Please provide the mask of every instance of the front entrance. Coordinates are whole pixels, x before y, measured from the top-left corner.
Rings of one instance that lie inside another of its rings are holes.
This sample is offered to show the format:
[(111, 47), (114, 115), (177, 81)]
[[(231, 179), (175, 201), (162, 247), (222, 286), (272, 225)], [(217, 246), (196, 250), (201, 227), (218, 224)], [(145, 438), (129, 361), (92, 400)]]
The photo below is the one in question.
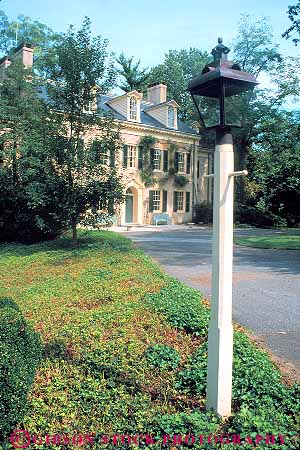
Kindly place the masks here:
[(125, 212), (125, 222), (128, 223), (133, 223), (133, 194), (131, 190), (132, 189), (128, 189), (126, 193)]

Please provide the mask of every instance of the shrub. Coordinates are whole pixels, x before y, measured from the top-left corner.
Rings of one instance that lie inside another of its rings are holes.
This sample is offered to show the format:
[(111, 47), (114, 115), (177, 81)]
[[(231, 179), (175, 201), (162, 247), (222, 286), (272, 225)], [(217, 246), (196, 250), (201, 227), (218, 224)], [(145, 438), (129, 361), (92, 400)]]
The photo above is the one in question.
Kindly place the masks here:
[(193, 333), (197, 335), (205, 336), (207, 333), (209, 318), (209, 310), (201, 301), (201, 296), (200, 292), (186, 286), (182, 283), (172, 278), (168, 283), (166, 287), (162, 288), (158, 293), (145, 295), (145, 301), (157, 311), (166, 317), (170, 324), (177, 328)]
[[(156, 421), (155, 430), (157, 430), (158, 436), (163, 436), (168, 443), (167, 448), (173, 444), (176, 448), (199, 448), (203, 449), (212, 447), (211, 444), (204, 445), (199, 443), (199, 436), (202, 435), (206, 437), (215, 434), (219, 425), (219, 419), (212, 413), (206, 413), (199, 411), (195, 411), (191, 413), (184, 413), (182, 412), (174, 414), (167, 414), (163, 415), (158, 419)], [(194, 436), (195, 440), (194, 444), (190, 447), (192, 443), (191, 436)], [(182, 445), (180, 445), (180, 441), (182, 438)], [(186, 438), (187, 442), (184, 442)]]
[[(244, 408), (247, 404), (247, 408), (260, 408), (263, 404), (266, 409), (278, 409), (284, 414), (297, 416), (300, 411), (300, 406), (299, 395), (300, 389), (298, 385), (288, 388), (281, 381), (280, 372), (271, 361), (266, 353), (258, 349), (251, 343), (246, 335), (240, 332), (234, 332), (234, 339), (233, 383), (233, 399), (235, 408)], [(185, 369), (179, 372), (177, 380), (177, 387), (184, 392), (194, 395), (204, 395), (206, 386), (207, 364), (207, 342), (199, 347), (197, 351), (191, 356), (187, 362)]]
[(189, 181), (187, 177), (183, 175), (175, 175), (174, 178), (174, 186), (177, 187), (184, 187), (188, 182)]
[(0, 304), (0, 440), (11, 431), (14, 426), (22, 419), (26, 411), (27, 401), (27, 396), (33, 382), (35, 376), (35, 372), (41, 357), (42, 347), (39, 335), (32, 330), (25, 321), (17, 306), (9, 299), (1, 299)]
[(197, 224), (201, 222), (206, 223), (212, 223), (213, 219), (213, 208), (212, 204), (206, 202), (203, 202), (195, 204), (193, 212), (193, 222)]
[(145, 351), (144, 355), (148, 362), (150, 367), (154, 368), (158, 368), (162, 370), (171, 369), (175, 369), (178, 365), (180, 360), (180, 356), (178, 352), (173, 348), (169, 346), (161, 344), (157, 344), (150, 347)]
[(234, 215), (234, 219), (235, 223), (238, 223), (251, 225), (264, 228), (265, 227), (286, 227), (287, 225), (286, 220), (279, 216), (274, 214), (267, 210), (262, 210), (258, 208), (250, 206), (239, 204), (235, 209)]

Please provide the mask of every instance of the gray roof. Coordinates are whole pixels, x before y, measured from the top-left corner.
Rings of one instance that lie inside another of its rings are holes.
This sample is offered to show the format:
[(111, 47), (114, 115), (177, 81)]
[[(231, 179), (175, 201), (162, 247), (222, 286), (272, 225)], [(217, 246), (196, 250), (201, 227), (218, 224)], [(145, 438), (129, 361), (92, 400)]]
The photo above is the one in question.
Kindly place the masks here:
[[(199, 134), (178, 118), (177, 123), (177, 130), (169, 128), (151, 116), (146, 112), (146, 109), (149, 108), (149, 102), (141, 101), (141, 114), (140, 116), (141, 120), (140, 124), (149, 127), (156, 129), (160, 129), (169, 130), (175, 132), (191, 134), (199, 138)], [(121, 114), (111, 107), (108, 103), (111, 100), (116, 97), (106, 95), (102, 95), (98, 97), (98, 112), (101, 114), (100, 110), (107, 113), (111, 113), (114, 118), (121, 121), (127, 121), (127, 118)], [(51, 101), (47, 92), (46, 86), (42, 85), (39, 89), (40, 94), (43, 99), (50, 103)]]
[[(178, 117), (177, 124), (177, 130), (169, 128), (151, 116), (145, 111), (150, 107), (148, 102), (141, 101), (141, 114), (140, 116), (141, 120), (140, 124), (150, 127), (178, 132), (191, 134), (199, 136), (195, 131), (182, 121)], [(106, 95), (103, 95), (98, 98), (98, 108), (101, 108), (103, 111), (112, 113), (113, 117), (118, 120), (123, 121), (127, 121), (127, 118), (115, 110), (107, 103), (115, 97)]]

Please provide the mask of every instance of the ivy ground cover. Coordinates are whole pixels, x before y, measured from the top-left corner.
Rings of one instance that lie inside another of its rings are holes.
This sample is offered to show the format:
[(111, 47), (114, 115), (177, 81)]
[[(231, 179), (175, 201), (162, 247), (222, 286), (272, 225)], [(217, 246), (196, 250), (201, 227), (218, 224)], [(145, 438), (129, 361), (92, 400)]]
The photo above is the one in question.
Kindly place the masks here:
[[(225, 422), (205, 411), (205, 386), (207, 351), (206, 345), (209, 311), (198, 292), (169, 277), (127, 239), (118, 234), (104, 231), (82, 236), (79, 248), (72, 248), (69, 238), (62, 238), (51, 242), (27, 246), (15, 244), (0, 246), (0, 296), (12, 299), (20, 308), (24, 316), (40, 334), (43, 342), (43, 355), (30, 396), (26, 417), (15, 427), (27, 430), (33, 435), (76, 434), (95, 434), (94, 448), (137, 448), (134, 442), (102, 442), (101, 436), (148, 434), (157, 438), (154, 444), (141, 442), (138, 447), (155, 448), (170, 448), (170, 442), (165, 444), (158, 438), (165, 434), (219, 436), (227, 433), (253, 437), (253, 442), (248, 441), (240, 448), (298, 449), (300, 394), (297, 384), (288, 388), (281, 381), (280, 373), (273, 365), (266, 354), (255, 348), (243, 333), (235, 331), (235, 349), (233, 393), (234, 415)], [(236, 443), (214, 441), (194, 444), (192, 448), (239, 448)], [(268, 444), (255, 441), (255, 435), (285, 435), (285, 443)], [(29, 448), (59, 448), (56, 446), (36, 443)], [(65, 444), (61, 448), (75, 448), (73, 444)], [(175, 446), (179, 448), (189, 447), (184, 443)], [(2, 445), (10, 448), (6, 441)]]

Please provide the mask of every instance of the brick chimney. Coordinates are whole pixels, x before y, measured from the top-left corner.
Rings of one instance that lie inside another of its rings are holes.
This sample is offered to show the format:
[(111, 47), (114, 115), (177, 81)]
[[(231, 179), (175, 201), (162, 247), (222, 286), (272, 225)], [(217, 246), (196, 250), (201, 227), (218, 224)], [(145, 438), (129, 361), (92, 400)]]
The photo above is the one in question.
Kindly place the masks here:
[(147, 100), (152, 103), (155, 104), (166, 102), (167, 94), (167, 88), (166, 83), (162, 82), (160, 83), (153, 83), (148, 86), (147, 91)]
[(4, 56), (4, 57), (0, 59), (0, 80), (3, 80), (5, 77), (5, 70), (10, 66), (11, 62), (10, 58), (8, 56)]
[(21, 43), (15, 50), (14, 54), (14, 58), (17, 60), (21, 60), (26, 68), (31, 68), (33, 64), (33, 49), (30, 44), (26, 43)]

